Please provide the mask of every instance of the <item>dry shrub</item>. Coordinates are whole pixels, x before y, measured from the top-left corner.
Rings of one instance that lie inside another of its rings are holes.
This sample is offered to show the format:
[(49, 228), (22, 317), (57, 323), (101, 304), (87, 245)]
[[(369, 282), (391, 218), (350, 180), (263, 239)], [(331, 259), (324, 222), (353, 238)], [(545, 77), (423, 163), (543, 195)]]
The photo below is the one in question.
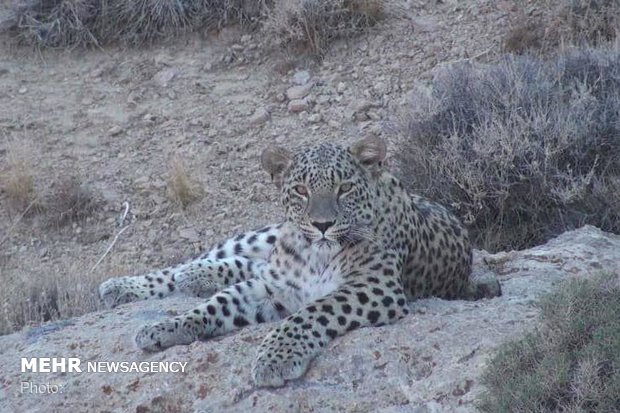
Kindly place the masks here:
[(102, 306), (97, 294), (97, 287), (102, 280), (100, 274), (90, 272), (86, 267), (74, 264), (67, 268), (58, 268), (50, 266), (49, 270), (41, 273), (19, 269), (11, 272), (10, 278), (3, 280), (4, 288), (0, 290), (0, 335), (12, 333), (28, 325), (69, 318), (100, 309)]
[(265, 24), (265, 29), (268, 35), (278, 44), (288, 50), (292, 50), (296, 52), (305, 51), (318, 58), (323, 56), (328, 45), (335, 39), (347, 37), (357, 34), (375, 24), (382, 19), (387, 11), (385, 0), (281, 0), (275, 2), (273, 9), (269, 11)]
[(71, 177), (65, 177), (52, 184), (51, 191), (45, 201), (45, 207), (49, 224), (60, 226), (75, 222), (80, 221), (92, 215), (99, 208), (99, 203), (94, 192), (78, 178), (70, 176)]
[(526, 248), (540, 243), (566, 230), (589, 224), (614, 232), (620, 232), (620, 91), (620, 51), (605, 49), (582, 49), (567, 52), (555, 60), (546, 62), (530, 57), (508, 56), (497, 64), (481, 66), (464, 63), (438, 70), (430, 89), (415, 91), (401, 126), (402, 137), (397, 157), (403, 180), (412, 190), (449, 206), (469, 225), (472, 238), (477, 246), (492, 251), (515, 248)]
[(502, 345), (483, 376), (483, 382), (487, 388), (479, 406), (485, 412), (615, 412), (620, 409), (620, 317), (620, 280), (618, 275), (607, 274), (588, 280), (574, 280), (564, 283), (557, 291), (545, 297), (539, 304), (541, 325), (537, 331), (527, 334), (523, 339)]
[(617, 36), (620, 29), (620, 0), (572, 0), (563, 2), (565, 3), (559, 12), (556, 21), (552, 21), (552, 29), (558, 30), (562, 37), (567, 38), (573, 42), (580, 42), (584, 41), (598, 43), (608, 41), (613, 39)]
[(562, 44), (584, 45), (582, 44), (598, 45), (616, 38), (620, 29), (620, 0), (556, 0), (551, 2), (549, 11), (542, 15), (534, 16), (521, 16), (516, 22), (504, 39), (504, 47), (506, 51), (519, 54), (534, 50), (542, 51), (544, 53), (555, 51)]
[(24, 213), (28, 209), (32, 210), (32, 204), (36, 202), (37, 193), (34, 183), (34, 174), (32, 165), (26, 148), (11, 147), (8, 151), (7, 156), (7, 167), (5, 172), (0, 176), (2, 179), (1, 186), (6, 195), (7, 205), (11, 212)]
[(173, 157), (170, 166), (168, 180), (168, 194), (173, 201), (183, 208), (187, 207), (188, 205), (197, 200), (202, 196), (202, 192), (199, 187), (192, 182), (185, 168), (184, 163), (180, 157)]
[(82, 46), (97, 45), (98, 40), (92, 30), (99, 13), (99, 6), (96, 2), (89, 0), (40, 0), (32, 3), (30, 8), (22, 8), (18, 26), (20, 30), (20, 35), (26, 43), (56, 47)]
[(275, 42), (289, 48), (308, 50), (316, 56), (321, 56), (332, 40), (356, 34), (380, 20), (387, 12), (386, 0), (133, 0), (35, 0), (18, 9), (18, 22), (16, 30), (20, 39), (26, 43), (42, 47), (90, 47), (113, 43), (140, 45), (191, 31), (217, 29), (227, 25), (236, 24), (255, 26), (257, 22), (264, 19), (267, 32)]
[(269, 0), (35, 0), (18, 10), (17, 34), (24, 42), (41, 47), (79, 47), (98, 46), (113, 42), (131, 45), (140, 45), (195, 30), (216, 28), (235, 23), (244, 24), (258, 20)]
[(525, 18), (521, 18), (508, 32), (505, 37), (503, 43), (504, 50), (511, 53), (522, 54), (530, 50), (542, 49), (544, 42), (545, 29), (540, 19), (529, 20)]

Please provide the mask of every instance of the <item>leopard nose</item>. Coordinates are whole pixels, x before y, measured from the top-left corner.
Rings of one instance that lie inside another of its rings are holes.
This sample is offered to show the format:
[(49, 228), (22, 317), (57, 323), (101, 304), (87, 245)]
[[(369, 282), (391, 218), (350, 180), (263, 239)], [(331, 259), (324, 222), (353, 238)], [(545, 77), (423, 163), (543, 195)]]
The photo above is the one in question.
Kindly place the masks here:
[(334, 221), (329, 221), (327, 222), (312, 222), (312, 225), (318, 229), (324, 234), (328, 229), (329, 228), (334, 225)]

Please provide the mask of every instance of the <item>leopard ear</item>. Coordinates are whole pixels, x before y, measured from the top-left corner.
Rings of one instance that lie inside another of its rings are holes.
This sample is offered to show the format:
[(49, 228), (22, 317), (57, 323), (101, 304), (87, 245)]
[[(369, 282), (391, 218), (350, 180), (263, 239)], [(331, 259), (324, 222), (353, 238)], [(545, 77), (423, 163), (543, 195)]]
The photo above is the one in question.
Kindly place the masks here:
[(287, 150), (281, 147), (275, 146), (270, 146), (264, 150), (261, 156), (261, 164), (264, 170), (270, 174), (272, 180), (279, 189), (282, 185), (284, 172), (292, 164), (292, 154)]
[(384, 140), (375, 136), (368, 136), (356, 142), (349, 148), (349, 152), (364, 166), (374, 172), (378, 172), (386, 158), (387, 154), (387, 146)]

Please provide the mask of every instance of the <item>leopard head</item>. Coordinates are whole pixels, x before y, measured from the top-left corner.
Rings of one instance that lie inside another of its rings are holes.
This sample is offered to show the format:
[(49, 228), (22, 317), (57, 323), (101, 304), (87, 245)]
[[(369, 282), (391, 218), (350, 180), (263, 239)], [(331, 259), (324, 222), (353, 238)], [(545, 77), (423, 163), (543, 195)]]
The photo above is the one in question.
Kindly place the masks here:
[(262, 166), (271, 176), (272, 180), (281, 191), (281, 201), (285, 209), (287, 221), (297, 226), (308, 240), (313, 243), (334, 243), (343, 244), (364, 238), (372, 239), (371, 229), (377, 215), (375, 198), (377, 194), (376, 186), (386, 155), (386, 144), (381, 138), (369, 137), (357, 142), (347, 149), (333, 144), (321, 144), (292, 153), (281, 147), (270, 147), (264, 150), (261, 159)]

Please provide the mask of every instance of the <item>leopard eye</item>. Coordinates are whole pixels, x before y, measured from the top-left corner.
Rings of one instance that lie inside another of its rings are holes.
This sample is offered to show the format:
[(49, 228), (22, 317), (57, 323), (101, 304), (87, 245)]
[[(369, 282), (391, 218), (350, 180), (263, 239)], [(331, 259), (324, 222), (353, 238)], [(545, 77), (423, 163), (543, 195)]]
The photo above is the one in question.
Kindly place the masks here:
[(345, 182), (340, 186), (339, 191), (340, 194), (344, 194), (347, 193), (352, 190), (353, 186), (353, 184), (349, 182)]
[(294, 188), (295, 192), (299, 194), (300, 195), (305, 196), (309, 193), (308, 192), (307, 188), (303, 185), (296, 185)]

